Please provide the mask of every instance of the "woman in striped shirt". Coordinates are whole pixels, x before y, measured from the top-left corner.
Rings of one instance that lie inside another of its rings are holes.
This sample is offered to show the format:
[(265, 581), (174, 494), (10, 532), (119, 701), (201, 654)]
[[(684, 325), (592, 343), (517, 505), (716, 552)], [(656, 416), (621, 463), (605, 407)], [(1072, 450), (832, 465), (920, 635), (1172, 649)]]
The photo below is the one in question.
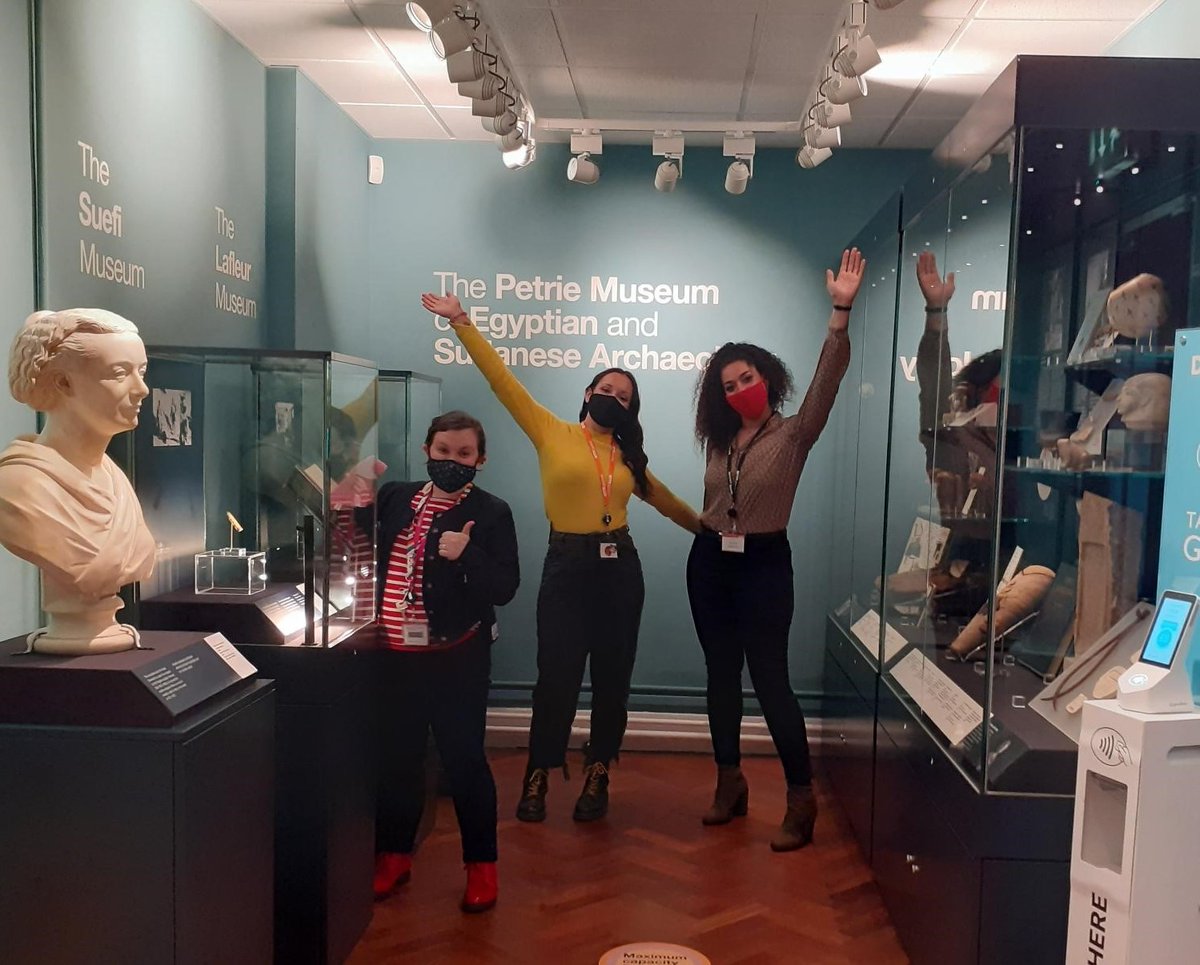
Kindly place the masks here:
[(451, 412), (433, 419), (424, 445), (430, 482), (387, 483), (378, 493), (379, 561), (379, 621), (386, 646), (379, 673), (380, 784), (377, 813), (376, 897), (385, 897), (410, 878), (412, 852), (421, 812), (426, 736), (431, 728), (452, 790), (468, 877), (461, 907), (467, 912), (483, 911), (493, 906), (497, 897), (496, 788), (484, 751), (486, 707), (490, 681), (490, 646), (498, 634), (494, 607), (510, 602), (519, 584), (518, 548), (511, 511), (504, 501), (472, 484), (473, 477), (486, 460), (486, 439), (481, 423), (463, 412)]

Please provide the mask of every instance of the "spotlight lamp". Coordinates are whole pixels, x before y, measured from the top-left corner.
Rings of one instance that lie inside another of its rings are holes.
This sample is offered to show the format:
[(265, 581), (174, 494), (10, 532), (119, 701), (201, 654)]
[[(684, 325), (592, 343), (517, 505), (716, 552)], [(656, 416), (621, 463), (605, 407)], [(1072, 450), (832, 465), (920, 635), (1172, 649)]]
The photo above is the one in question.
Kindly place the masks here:
[(598, 165), (591, 158), (587, 152), (571, 157), (567, 166), (567, 177), (569, 181), (582, 184), (594, 184), (599, 180), (600, 172)]
[(806, 146), (813, 149), (836, 148), (841, 146), (841, 138), (840, 127), (824, 128), (813, 123), (805, 129), (804, 134)]
[(496, 63), (496, 57), (472, 47), (457, 53), (447, 58), (446, 62), (448, 75), (450, 82), (459, 85), (482, 81), (488, 74), (488, 65)]
[(498, 93), (491, 97), (484, 99), (473, 98), (471, 102), (471, 111), (473, 116), (488, 119), (498, 118), (506, 112), (510, 106), (509, 101), (503, 94)]
[(681, 168), (682, 158), (669, 158), (660, 163), (656, 169), (654, 179), (654, 187), (658, 192), (669, 193), (674, 191), (681, 176)]
[(406, 12), (411, 22), (418, 28), (427, 33), (431, 31), (434, 24), (451, 15), (458, 4), (458, 0), (416, 0), (406, 3)]
[(657, 166), (654, 177), (654, 186), (657, 191), (667, 193), (674, 191), (683, 175), (683, 157), (685, 145), (684, 137), (675, 131), (656, 135), (652, 139), (652, 155), (663, 157), (663, 161)]
[(845, 105), (866, 96), (868, 92), (866, 80), (860, 76), (845, 76), (835, 70), (828, 69), (824, 80), (819, 90), (820, 94), (830, 103), (836, 105)]
[(725, 189), (729, 194), (740, 195), (744, 193), (753, 175), (753, 162), (755, 151), (755, 139), (752, 135), (732, 134), (724, 137), (723, 150), (724, 156), (734, 158), (727, 170), (725, 180)]
[(506, 150), (502, 155), (502, 160), (506, 168), (513, 170), (521, 169), (531, 164), (536, 159), (536, 144), (533, 138), (530, 136), (518, 146), (510, 150)]
[(857, 0), (850, 5), (843, 33), (839, 33), (832, 66), (845, 77), (859, 77), (880, 64), (882, 60), (876, 44), (866, 32), (866, 3), (861, 0)]
[(797, 152), (796, 158), (798, 165), (805, 169), (811, 169), (816, 167), (832, 156), (832, 149), (825, 147), (817, 148), (807, 145)]
[(517, 115), (510, 107), (497, 117), (491, 118), (485, 117), (481, 119), (482, 126), (487, 132), (502, 136), (509, 134), (516, 129), (518, 121)]
[(516, 128), (500, 137), (498, 142), (500, 149), (503, 153), (507, 153), (516, 150), (526, 143), (527, 134), (524, 126), (518, 125)]
[(444, 60), (455, 54), (473, 47), (476, 37), (475, 31), (480, 26), (480, 20), (475, 14), (473, 6), (467, 4), (461, 11), (457, 9), (439, 21), (435, 22), (429, 34), (435, 55), (440, 59)]
[(826, 128), (839, 127), (850, 123), (852, 119), (851, 108), (847, 105), (835, 105), (823, 100), (818, 100), (809, 110), (809, 118), (820, 126)]

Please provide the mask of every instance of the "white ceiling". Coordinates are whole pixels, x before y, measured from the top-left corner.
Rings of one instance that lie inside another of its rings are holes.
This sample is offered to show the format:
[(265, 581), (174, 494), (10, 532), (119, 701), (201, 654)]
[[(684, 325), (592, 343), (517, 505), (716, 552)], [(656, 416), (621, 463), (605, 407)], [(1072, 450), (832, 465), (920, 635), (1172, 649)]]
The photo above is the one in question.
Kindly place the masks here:
[[(800, 119), (848, 0), (477, 0), (483, 17), (543, 126), (586, 128), (586, 120), (617, 120), (688, 131), (689, 125), (742, 127)], [(879, 46), (884, 62), (868, 74), (869, 97), (852, 105), (854, 122), (843, 129), (843, 143), (852, 147), (931, 148), (1017, 53), (1099, 55), (1163, 0), (908, 0), (892, 10), (868, 9), (868, 31)], [(434, 55), (427, 36), (409, 23), (402, 0), (195, 0), (266, 65), (296, 65), (369, 134), (379, 138), (491, 140)], [(759, 145), (796, 145), (798, 133), (759, 134)], [(648, 142), (650, 133), (606, 135), (606, 139)]]

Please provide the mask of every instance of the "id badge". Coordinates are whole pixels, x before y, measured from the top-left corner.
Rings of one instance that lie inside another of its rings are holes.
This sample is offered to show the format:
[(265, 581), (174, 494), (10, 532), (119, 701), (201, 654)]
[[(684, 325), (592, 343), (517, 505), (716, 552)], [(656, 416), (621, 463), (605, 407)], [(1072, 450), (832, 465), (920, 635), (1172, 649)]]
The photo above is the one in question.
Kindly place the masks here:
[(427, 623), (406, 623), (403, 628), (404, 646), (423, 647), (429, 646), (429, 628)]
[(599, 545), (599, 555), (601, 559), (614, 559), (618, 558), (618, 544), (614, 542), (601, 542)]
[(722, 552), (743, 554), (745, 550), (745, 535), (740, 533), (721, 533), (721, 546)]

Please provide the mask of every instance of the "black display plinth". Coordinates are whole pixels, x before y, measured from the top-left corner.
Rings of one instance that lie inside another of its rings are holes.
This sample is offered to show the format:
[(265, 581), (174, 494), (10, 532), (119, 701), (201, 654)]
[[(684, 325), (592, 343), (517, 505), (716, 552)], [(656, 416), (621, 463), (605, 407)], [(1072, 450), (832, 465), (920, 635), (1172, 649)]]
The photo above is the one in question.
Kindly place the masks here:
[(0, 779), (6, 814), (0, 825), (0, 871), (4, 894), (0, 904), (0, 959), (7, 965), (213, 965), (258, 965), (271, 960), (274, 691), (272, 682), (256, 681), (189, 714), (185, 720), (167, 728), (111, 728), (0, 724)]
[(193, 589), (180, 589), (139, 601), (139, 616), (141, 628), (151, 630), (169, 630), (188, 629), (220, 632), (235, 644), (301, 645), (304, 641), (305, 614), (303, 593), (293, 584), (273, 583), (254, 595), (214, 593), (197, 594)]
[(73, 657), (21, 653), (25, 648), (25, 637), (12, 638), (0, 644), (0, 723), (119, 727), (169, 727), (194, 709), (246, 681), (254, 671), (221, 635), (192, 632), (147, 632), (142, 635), (143, 648), (115, 653)]
[[(369, 925), (373, 904), (375, 780), (371, 743), (370, 654), (356, 651), (350, 639), (333, 649), (246, 645), (238, 648), (267, 676), (275, 679), (278, 689), (278, 722), (276, 734), (276, 962), (285, 965), (339, 963), (345, 960)], [(373, 627), (361, 632), (374, 636)]]

